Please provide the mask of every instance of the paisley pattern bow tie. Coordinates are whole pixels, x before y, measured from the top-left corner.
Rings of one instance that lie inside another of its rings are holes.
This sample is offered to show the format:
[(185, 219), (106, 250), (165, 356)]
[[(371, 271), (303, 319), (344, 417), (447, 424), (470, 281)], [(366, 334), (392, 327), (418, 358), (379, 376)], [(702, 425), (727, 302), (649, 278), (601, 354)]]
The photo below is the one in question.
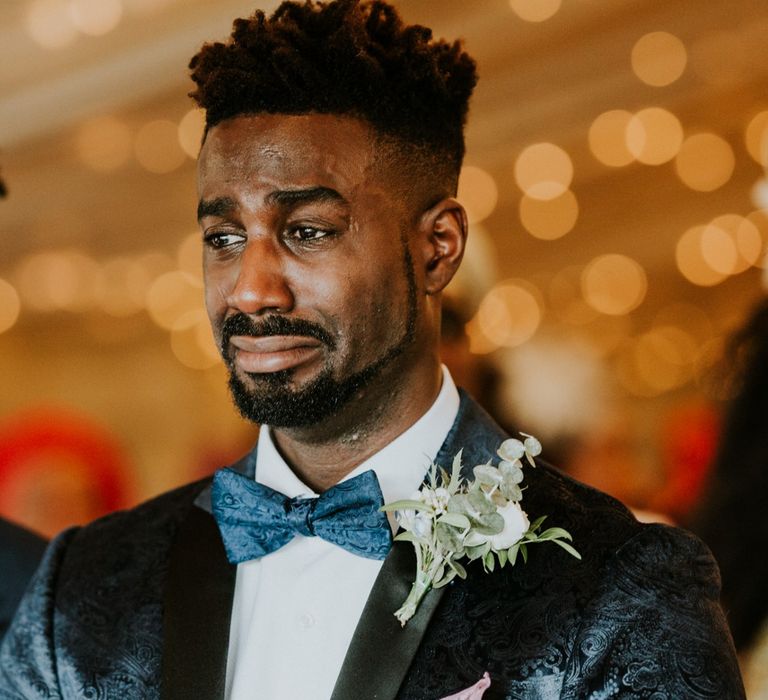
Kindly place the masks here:
[(221, 533), (228, 560), (235, 564), (259, 558), (282, 547), (297, 535), (317, 536), (357, 555), (373, 559), (383, 560), (391, 548), (392, 534), (386, 515), (378, 509), (384, 504), (376, 474), (370, 470), (336, 485), (318, 497), (304, 497), (290, 498), (229, 468), (223, 468), (215, 472), (212, 488), (212, 509)]

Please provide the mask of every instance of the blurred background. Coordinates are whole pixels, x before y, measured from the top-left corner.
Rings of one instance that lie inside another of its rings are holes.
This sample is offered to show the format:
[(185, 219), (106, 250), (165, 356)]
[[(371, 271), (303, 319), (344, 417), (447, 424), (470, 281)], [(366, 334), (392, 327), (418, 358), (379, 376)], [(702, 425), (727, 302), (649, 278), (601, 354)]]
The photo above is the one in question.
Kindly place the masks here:
[[(722, 357), (725, 340), (765, 295), (768, 237), (768, 6), (757, 0), (402, 0), (396, 3), (407, 21), (426, 23), (441, 37), (462, 37), (479, 65), (480, 80), (471, 108), (460, 197), (469, 210), (472, 234), (463, 270), (451, 288), (446, 316), (445, 360), (502, 422), (538, 435), (549, 460), (656, 517), (683, 521), (699, 495), (717, 440), (722, 402), (729, 397)], [(2, 0), (0, 10), (0, 169), (9, 194), (0, 204), (0, 512), (47, 535), (202, 475), (247, 451), (257, 433), (233, 410), (202, 306), (199, 235), (195, 223), (195, 161), (203, 120), (190, 102), (186, 65), (203, 41), (226, 38), (233, 18), (250, 14), (256, 4), (239, 0)]]

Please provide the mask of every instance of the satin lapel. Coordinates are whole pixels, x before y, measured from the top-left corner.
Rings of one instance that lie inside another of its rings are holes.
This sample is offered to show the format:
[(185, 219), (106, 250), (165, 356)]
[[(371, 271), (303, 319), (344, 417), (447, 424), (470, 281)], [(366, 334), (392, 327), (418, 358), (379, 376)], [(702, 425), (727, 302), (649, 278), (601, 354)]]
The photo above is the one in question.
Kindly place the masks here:
[(395, 698), (445, 588), (429, 591), (415, 615), (403, 629), (393, 615), (407, 596), (414, 578), (415, 558), (412, 546), (408, 543), (396, 542), (388, 555), (377, 578), (354, 634), (330, 700), (357, 700), (361, 698), (382, 700)]
[(222, 700), (224, 696), (231, 609), (234, 590), (236, 568), (227, 561), (218, 529), (212, 515), (199, 507), (193, 505), (181, 526), (171, 550), (170, 568), (164, 599), (162, 681), (161, 700)]
[[(425, 597), (416, 614), (402, 629), (393, 614), (407, 597), (415, 575), (415, 555), (411, 543), (396, 542), (383, 564), (354, 633), (332, 695), (332, 700), (356, 700), (363, 699), (390, 700), (396, 697), (428, 626), (446, 589), (431, 590)], [(485, 462), (493, 456), (496, 449), (506, 435), (466, 393), (460, 391), (461, 401), (458, 415), (436, 458), (438, 464), (449, 468), (456, 451), (463, 448), (464, 475), (469, 477), (474, 466)]]

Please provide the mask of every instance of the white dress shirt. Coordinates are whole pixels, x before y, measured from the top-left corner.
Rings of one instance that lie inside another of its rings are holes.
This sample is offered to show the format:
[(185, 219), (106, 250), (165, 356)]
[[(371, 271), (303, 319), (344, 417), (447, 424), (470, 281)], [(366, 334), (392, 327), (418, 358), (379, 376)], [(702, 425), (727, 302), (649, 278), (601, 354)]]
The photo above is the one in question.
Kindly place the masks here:
[[(371, 589), (383, 562), (357, 556), (319, 538), (298, 535), (284, 547), (260, 559), (238, 564), (232, 612), (226, 682), (226, 697), (230, 700), (251, 700), (255, 697), (277, 700), (327, 700), (331, 695), (350, 641)], [(405, 432), (350, 473), (345, 480), (370, 469), (376, 473), (386, 502), (409, 498), (420, 486), (431, 463), (435, 458), (457, 415), (459, 403), (458, 391), (444, 366), (440, 394), (428, 411)], [(256, 480), (290, 497), (317, 495), (296, 477), (275, 448), (269, 429), (263, 429), (259, 437), (255, 476)]]

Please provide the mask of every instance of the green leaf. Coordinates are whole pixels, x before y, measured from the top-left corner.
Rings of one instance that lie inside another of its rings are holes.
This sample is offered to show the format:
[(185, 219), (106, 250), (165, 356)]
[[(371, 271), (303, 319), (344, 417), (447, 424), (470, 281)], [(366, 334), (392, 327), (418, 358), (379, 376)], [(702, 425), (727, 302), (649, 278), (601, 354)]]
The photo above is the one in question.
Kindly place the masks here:
[(555, 539), (553, 542), (561, 547), (571, 554), (571, 555), (580, 560), (582, 558), (580, 554), (574, 547), (567, 543), (561, 540)]
[(450, 552), (457, 552), (463, 549), (463, 539), (460, 532), (455, 528), (444, 523), (438, 523), (435, 528), (435, 534), (439, 543)]
[(470, 520), (464, 514), (447, 512), (442, 515), (438, 518), (437, 523), (443, 523), (465, 530), (470, 527)]
[(527, 548), (526, 546), (523, 542), (520, 546), (520, 552), (524, 562), (525, 563), (527, 564), (528, 559)]
[(484, 558), (484, 564), (487, 571), (493, 572), (495, 568), (495, 556), (493, 552), (488, 552)]
[(467, 573), (465, 568), (459, 562), (452, 559), (449, 559), (447, 563), (452, 570), (462, 579), (467, 579)]
[(543, 540), (548, 540), (560, 538), (572, 540), (572, 536), (567, 531), (562, 528), (558, 527), (552, 527), (538, 535), (538, 539)]
[(505, 566), (508, 560), (508, 550), (501, 550), (497, 552), (499, 563), (502, 569)]
[(486, 545), (485, 544), (472, 547), (466, 547), (465, 551), (467, 556), (470, 561), (473, 561), (480, 558), (484, 556), (486, 552)]
[(460, 485), (461, 479), (461, 461), (463, 450), (461, 448), (455, 456), (452, 463), (451, 482), (452, 487), (456, 488)]
[(504, 528), (504, 519), (498, 512), (493, 512), (478, 516), (477, 518), (470, 518), (472, 530), (482, 535), (491, 536), (501, 533)]
[(511, 565), (514, 566), (520, 547), (520, 543), (516, 543), (516, 544), (509, 548), (507, 552), (509, 559)]
[(432, 588), (440, 588), (448, 584), (457, 575), (455, 571), (451, 569), (442, 577), (438, 579), (432, 584)]
[(407, 531), (402, 531), (393, 538), (393, 541), (403, 541), (407, 542), (420, 543), (424, 541), (420, 538), (417, 538), (413, 532)]
[(481, 515), (496, 513), (496, 508), (488, 499), (485, 494), (480, 491), (472, 491), (467, 496), (469, 503), (474, 510)]
[(537, 530), (543, 523), (546, 520), (547, 516), (545, 515), (538, 518), (531, 524), (529, 528), (529, 532), (532, 532)]
[(381, 506), (379, 510), (384, 512), (388, 512), (408, 510), (412, 510), (430, 512), (432, 511), (432, 507), (425, 504), (420, 501), (412, 500), (401, 500)]
[(457, 494), (450, 497), (447, 507), (447, 511), (450, 513), (455, 513), (466, 514), (470, 513), (472, 509), (466, 496), (462, 494)]

